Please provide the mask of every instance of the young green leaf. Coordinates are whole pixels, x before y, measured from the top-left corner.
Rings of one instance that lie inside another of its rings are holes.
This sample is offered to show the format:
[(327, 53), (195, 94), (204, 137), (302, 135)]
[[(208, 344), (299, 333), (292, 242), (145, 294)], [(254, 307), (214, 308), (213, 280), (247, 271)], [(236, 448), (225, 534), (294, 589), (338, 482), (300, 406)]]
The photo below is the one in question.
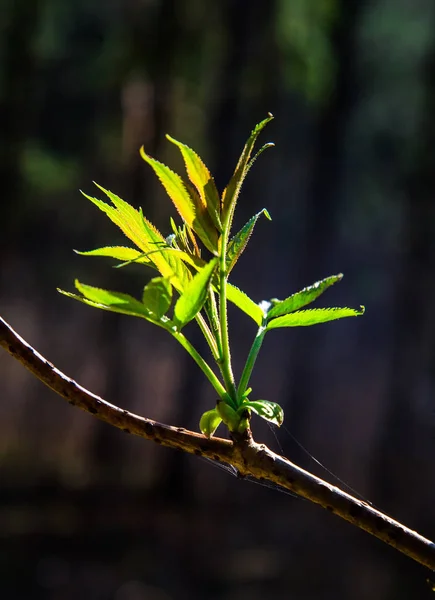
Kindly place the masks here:
[(152, 264), (142, 252), (132, 248), (121, 246), (109, 246), (87, 251), (81, 251), (73, 250), (78, 254), (85, 256), (104, 256), (127, 262), (135, 262), (148, 264)]
[(224, 221), (228, 220), (231, 225), (232, 218), (239, 193), (248, 169), (248, 165), (254, 145), (263, 128), (274, 118), (270, 113), (269, 116), (257, 125), (254, 129), (245, 145), (236, 167), (235, 171), (222, 195), (222, 220)]
[(248, 408), (264, 419), (278, 426), (282, 425), (284, 418), (284, 414), (283, 410), (279, 404), (265, 400), (259, 400), (255, 401), (245, 401), (238, 410), (240, 411), (245, 408)]
[(177, 210), (184, 221), (191, 225), (195, 219), (196, 213), (196, 209), (192, 199), (189, 194), (180, 176), (174, 172), (164, 164), (147, 155), (143, 147), (141, 147), (140, 154), (144, 161), (150, 165), (161, 182)]
[(178, 146), (183, 157), (185, 164), (187, 173), (190, 180), (195, 187), (200, 197), (202, 204), (207, 210), (216, 228), (220, 231), (222, 230), (222, 224), (220, 218), (220, 201), (218, 192), (214, 180), (206, 166), (196, 152), (184, 144), (167, 135), (167, 139), (174, 144)]
[(335, 283), (339, 281), (343, 278), (343, 274), (339, 273), (316, 282), (312, 285), (305, 288), (282, 301), (272, 301), (273, 306), (269, 310), (267, 314), (267, 318), (270, 319), (293, 312), (312, 302), (316, 299), (327, 289)]
[(158, 277), (152, 279), (145, 287), (143, 293), (142, 301), (144, 305), (148, 310), (151, 313), (158, 319), (165, 315), (171, 305), (172, 295), (172, 286), (167, 278)]
[(236, 431), (240, 423), (241, 415), (236, 412), (228, 403), (221, 399), (218, 399), (216, 408), (217, 412), (226, 426), (227, 426), (230, 431)]
[[(165, 244), (165, 239), (157, 229), (143, 216), (142, 211), (138, 211), (126, 202), (108, 190), (97, 184), (95, 184), (100, 190), (104, 192), (111, 201), (114, 206), (111, 206), (100, 200), (89, 196), (82, 192), (82, 194), (99, 208), (122, 230), (124, 234), (140, 248), (144, 254), (154, 251), (158, 245)], [(162, 276), (170, 278), (172, 283), (180, 292), (191, 278), (191, 275), (184, 262), (176, 257), (170, 256), (165, 257), (161, 252), (155, 252), (150, 259)]]
[(222, 419), (216, 409), (211, 410), (204, 413), (201, 418), (199, 424), (201, 432), (206, 436), (210, 438), (215, 432), (218, 427), (222, 421)]
[(275, 144), (270, 142), (263, 145), (250, 160), (248, 164), (247, 164), (245, 176), (249, 171), (254, 163), (263, 152), (267, 149), (275, 146)]
[[(155, 248), (155, 243), (164, 242), (164, 238), (160, 233), (152, 224), (145, 220), (142, 214), (129, 204), (110, 191), (106, 189), (94, 182), (97, 187), (109, 198), (113, 205), (113, 207), (100, 200), (90, 197), (82, 192), (84, 196), (99, 207), (102, 211), (106, 213), (109, 217), (123, 232), (132, 241), (144, 252), (148, 252)], [(147, 227), (144, 227), (144, 220), (146, 223)]]
[(263, 208), (263, 210), (254, 215), (230, 241), (228, 245), (226, 261), (227, 269), (228, 274), (232, 270), (238, 259), (244, 250), (247, 244), (259, 217), (263, 214), (270, 220), (272, 220), (267, 210)]
[(258, 326), (261, 326), (264, 316), (261, 307), (257, 304), (243, 292), (238, 288), (231, 284), (227, 283), (227, 299), (234, 304), (241, 310), (253, 319)]
[(144, 318), (160, 326), (168, 328), (171, 322), (164, 318), (159, 320), (152, 314), (147, 309), (143, 304), (131, 296), (126, 294), (111, 291), (83, 284), (76, 280), (75, 286), (82, 296), (58, 289), (59, 292), (66, 296), (94, 307), (113, 312)]
[(196, 248), (196, 241), (193, 232), (198, 236), (210, 252), (217, 256), (218, 254), (218, 249), (219, 231), (215, 226), (206, 208), (202, 203), (201, 197), (195, 187), (188, 181), (185, 184), (188, 191), (194, 202), (196, 209), (196, 216), (191, 229), (186, 223), (186, 232)]
[[(204, 260), (194, 254), (190, 254), (176, 248), (160, 245), (154, 250), (145, 254), (140, 253), (137, 257), (119, 264), (114, 267), (121, 268), (133, 263), (144, 263), (150, 266), (155, 266), (152, 262), (152, 254), (161, 253), (174, 257), (178, 260), (180, 260), (198, 270), (203, 267), (206, 263)], [(185, 283), (191, 279), (185, 280)]]
[(267, 326), (267, 330), (284, 327), (309, 326), (348, 317), (361, 316), (365, 310), (362, 305), (360, 309), (342, 308), (337, 307), (329, 308), (309, 309), (298, 311), (278, 317), (270, 321)]
[(127, 306), (132, 309), (135, 308), (139, 312), (148, 312), (144, 306), (137, 300), (130, 295), (111, 291), (84, 284), (76, 280), (75, 285), (76, 289), (86, 298), (94, 302), (109, 306)]
[(218, 234), (208, 215), (202, 205), (198, 194), (189, 193), (181, 177), (164, 164), (154, 159), (147, 155), (142, 146), (140, 153), (143, 159), (151, 166), (161, 182), (180, 215), (187, 225), (193, 229), (204, 244), (212, 253), (216, 253), (218, 246)]
[(184, 291), (176, 302), (174, 312), (175, 322), (179, 329), (192, 320), (202, 308), (207, 298), (207, 297), (212, 276), (217, 264), (217, 258), (213, 258), (210, 262), (205, 265), (193, 278), (186, 287)]

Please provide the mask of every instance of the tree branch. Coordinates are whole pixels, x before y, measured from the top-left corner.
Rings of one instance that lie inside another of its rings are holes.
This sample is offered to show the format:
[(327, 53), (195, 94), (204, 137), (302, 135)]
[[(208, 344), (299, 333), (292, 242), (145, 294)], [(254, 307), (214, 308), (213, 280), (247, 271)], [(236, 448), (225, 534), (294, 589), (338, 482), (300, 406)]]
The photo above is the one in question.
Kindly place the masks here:
[(56, 368), (25, 341), (0, 317), (0, 345), (44, 383), (73, 405), (122, 430), (166, 446), (208, 458), (214, 461), (233, 465), (238, 471), (240, 477), (250, 476), (261, 482), (269, 481), (322, 506), (331, 512), (373, 535), (426, 567), (435, 570), (435, 544), (422, 536), (377, 510), (368, 504), (355, 498), (336, 487), (304, 470), (248, 437), (241, 440), (232, 441), (213, 437), (209, 439), (200, 434), (182, 428), (166, 425), (134, 414), (109, 403), (100, 397), (88, 391)]

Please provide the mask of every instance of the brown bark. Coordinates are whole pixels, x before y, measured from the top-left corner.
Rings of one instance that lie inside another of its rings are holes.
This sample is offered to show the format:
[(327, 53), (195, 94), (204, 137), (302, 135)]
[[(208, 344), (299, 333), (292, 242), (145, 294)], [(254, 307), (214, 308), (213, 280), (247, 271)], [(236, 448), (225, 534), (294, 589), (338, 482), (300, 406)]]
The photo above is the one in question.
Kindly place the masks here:
[(250, 434), (230, 441), (218, 438), (207, 438), (200, 434), (181, 428), (167, 425), (136, 415), (109, 403), (87, 390), (65, 375), (43, 357), (18, 335), (4, 320), (0, 317), (0, 345), (44, 383), (74, 406), (86, 411), (103, 421), (124, 431), (172, 448), (232, 465), (236, 468), (240, 477), (252, 477), (262, 482), (268, 481), (322, 506), (328, 510), (371, 534), (430, 569), (435, 570), (435, 544), (364, 502), (356, 499), (271, 451), (264, 444), (257, 444)]

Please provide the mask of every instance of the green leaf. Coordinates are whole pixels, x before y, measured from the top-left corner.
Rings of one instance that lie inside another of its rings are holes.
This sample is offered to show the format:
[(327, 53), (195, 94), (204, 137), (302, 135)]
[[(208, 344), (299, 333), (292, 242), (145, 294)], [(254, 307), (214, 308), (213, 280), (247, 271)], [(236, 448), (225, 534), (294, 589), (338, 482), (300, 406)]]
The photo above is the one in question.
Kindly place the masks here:
[(86, 298), (94, 302), (110, 306), (124, 305), (137, 310), (141, 313), (145, 312), (148, 313), (143, 305), (137, 300), (130, 295), (111, 291), (84, 284), (76, 280), (75, 285), (76, 289)]
[[(149, 222), (144, 219), (143, 215), (126, 202), (113, 193), (94, 182), (97, 187), (109, 198), (113, 205), (113, 207), (100, 200), (93, 198), (82, 192), (83, 195), (109, 216), (109, 217), (123, 232), (132, 241), (145, 253), (154, 249), (156, 242), (164, 242), (164, 238), (156, 228)], [(144, 227), (144, 221), (146, 221), (146, 227)]]
[(222, 421), (222, 419), (216, 409), (214, 409), (203, 413), (199, 424), (201, 432), (206, 436), (210, 438), (215, 432), (218, 427)]
[(219, 415), (224, 423), (230, 431), (236, 431), (240, 423), (241, 417), (225, 400), (219, 399), (217, 402), (216, 410)]
[(309, 326), (348, 317), (360, 316), (364, 313), (365, 309), (362, 305), (359, 310), (357, 309), (335, 307), (331, 308), (308, 309), (295, 312), (282, 316), (276, 318), (269, 322), (266, 329), (268, 330), (283, 327)]
[(113, 204), (112, 206), (98, 199), (90, 197), (82, 192), (82, 194), (104, 212), (123, 232), (131, 241), (133, 241), (144, 254), (153, 253), (150, 259), (162, 276), (170, 278), (172, 283), (177, 290), (182, 291), (191, 278), (191, 273), (181, 259), (175, 256), (166, 256), (161, 252), (154, 252), (161, 244), (165, 245), (165, 239), (159, 231), (143, 216), (142, 211), (138, 211), (130, 205), (111, 192), (99, 185), (95, 184), (102, 191), (103, 191)]
[(248, 164), (247, 163), (245, 177), (247, 173), (251, 168), (254, 163), (263, 152), (267, 149), (275, 146), (275, 144), (270, 142), (263, 145), (250, 160)]
[(177, 248), (159, 245), (155, 250), (145, 254), (139, 253), (138, 257), (119, 264), (114, 267), (119, 268), (124, 267), (134, 263), (143, 263), (156, 267), (152, 262), (151, 256), (157, 253), (161, 253), (175, 257), (180, 260), (198, 270), (203, 267), (206, 263), (204, 260), (194, 254), (190, 254)]
[(82, 251), (74, 250), (77, 254), (85, 256), (101, 256), (110, 257), (118, 260), (130, 262), (135, 262), (149, 264), (151, 263), (142, 252), (132, 248), (121, 246), (108, 246), (106, 247), (98, 248), (94, 250), (86, 251)]
[(197, 193), (193, 194), (188, 191), (181, 177), (164, 164), (154, 159), (147, 155), (142, 146), (140, 153), (143, 159), (151, 166), (161, 182), (180, 215), (187, 225), (193, 229), (204, 244), (212, 253), (216, 253), (218, 245), (218, 233), (213, 225), (205, 208), (201, 204), (200, 198)]
[(91, 306), (101, 309), (109, 311), (143, 318), (165, 328), (169, 327), (172, 322), (168, 319), (163, 318), (158, 321), (147, 309), (143, 304), (134, 298), (126, 294), (111, 291), (83, 284), (76, 280), (75, 285), (77, 289), (82, 295), (75, 294), (58, 289), (59, 292), (66, 296)]
[(245, 177), (249, 169), (248, 165), (254, 145), (263, 128), (274, 118), (269, 112), (269, 116), (257, 125), (254, 129), (245, 145), (236, 167), (235, 171), (222, 195), (222, 207), (223, 219), (225, 222), (227, 215), (230, 224), (239, 193)]
[(222, 231), (222, 224), (220, 218), (220, 198), (214, 180), (206, 166), (196, 152), (184, 144), (167, 135), (167, 139), (179, 147), (185, 163), (187, 173), (190, 180), (195, 187), (199, 195), (204, 208), (206, 208), (214, 224), (218, 231)]
[(263, 208), (263, 210), (254, 215), (242, 228), (230, 241), (228, 245), (227, 252), (226, 262), (228, 273), (232, 270), (238, 259), (244, 250), (248, 242), (257, 221), (259, 217), (263, 214), (270, 220), (272, 220), (267, 210)]
[(227, 299), (234, 304), (240, 309), (253, 319), (258, 326), (262, 324), (264, 315), (261, 307), (257, 304), (243, 292), (238, 288), (231, 284), (227, 283)]
[(191, 226), (196, 216), (196, 209), (194, 203), (185, 186), (181, 177), (164, 164), (146, 154), (144, 147), (141, 147), (140, 152), (142, 159), (150, 165), (161, 182), (177, 210), (184, 221)]
[(282, 301), (273, 300), (271, 301), (273, 305), (267, 313), (267, 318), (270, 319), (293, 312), (312, 302), (316, 299), (327, 289), (335, 283), (339, 281), (343, 278), (343, 274), (340, 273), (336, 275), (330, 276), (315, 283), (294, 294)]
[(153, 279), (145, 286), (143, 294), (142, 301), (149, 312), (155, 315), (159, 319), (167, 312), (171, 304), (172, 296), (172, 286), (167, 278), (158, 277)]
[(205, 265), (193, 278), (186, 287), (179, 299), (176, 301), (174, 312), (175, 321), (179, 329), (193, 319), (202, 308), (207, 298), (209, 287), (213, 273), (217, 264), (217, 258), (213, 258), (210, 262)]
[(248, 408), (264, 419), (281, 427), (284, 419), (284, 413), (282, 408), (279, 404), (265, 400), (258, 400), (256, 401), (245, 401), (238, 410), (240, 411), (245, 408)]
[(195, 254), (191, 254), (185, 251), (173, 248), (161, 248), (160, 251), (166, 254), (178, 258), (176, 259), (182, 261), (198, 270), (206, 265), (206, 261)]

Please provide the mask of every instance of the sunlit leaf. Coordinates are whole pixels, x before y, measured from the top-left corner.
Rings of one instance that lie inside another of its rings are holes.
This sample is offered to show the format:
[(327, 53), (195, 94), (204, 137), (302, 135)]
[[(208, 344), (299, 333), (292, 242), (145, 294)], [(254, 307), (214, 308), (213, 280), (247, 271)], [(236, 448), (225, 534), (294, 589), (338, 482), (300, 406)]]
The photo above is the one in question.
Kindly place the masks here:
[[(87, 195), (82, 192), (84, 196), (92, 202), (110, 218), (123, 232), (128, 238), (136, 244), (143, 254), (145, 254), (155, 251), (159, 246), (166, 245), (165, 239), (157, 229), (143, 216), (142, 212), (135, 209), (116, 195), (97, 184), (94, 184), (112, 201), (112, 206), (100, 200)], [(161, 252), (154, 252), (150, 259), (162, 276), (170, 278), (172, 283), (180, 292), (191, 278), (190, 272), (182, 260), (174, 256), (166, 256)]]
[(248, 165), (254, 145), (263, 128), (274, 118), (270, 113), (269, 116), (257, 125), (254, 129), (245, 145), (236, 167), (235, 171), (222, 195), (222, 218), (223, 222), (227, 217), (230, 223), (231, 222), (238, 196), (245, 177), (248, 170)]
[(159, 320), (147, 310), (143, 304), (131, 296), (121, 293), (111, 291), (83, 284), (76, 280), (74, 285), (82, 295), (75, 294), (59, 289), (58, 291), (66, 296), (99, 309), (143, 318), (156, 324), (163, 327), (168, 328), (171, 322), (167, 319), (163, 318)]
[(205, 208), (201, 205), (201, 201), (197, 192), (193, 193), (188, 191), (181, 177), (164, 164), (154, 159), (147, 155), (142, 146), (140, 153), (143, 159), (151, 166), (161, 182), (180, 215), (187, 225), (193, 229), (204, 244), (210, 251), (215, 253), (217, 250), (218, 234)]
[(202, 308), (207, 298), (212, 275), (218, 260), (214, 258), (196, 274), (186, 287), (175, 305), (174, 313), (175, 321), (179, 329), (192, 320)]
[(199, 195), (204, 208), (206, 208), (216, 228), (220, 231), (222, 230), (222, 224), (220, 218), (220, 201), (218, 192), (214, 180), (206, 166), (196, 152), (184, 144), (167, 135), (167, 139), (177, 146), (180, 150), (184, 160), (188, 176), (190, 180), (195, 187)]
[(207, 262), (194, 254), (188, 253), (188, 252), (172, 248), (166, 248), (161, 250), (161, 251), (182, 261), (190, 265), (196, 269), (202, 268)]
[(121, 246), (109, 246), (87, 251), (79, 251), (75, 250), (76, 253), (85, 256), (101, 256), (115, 258), (113, 259), (124, 261), (133, 261), (148, 264), (152, 261), (147, 259), (144, 253), (132, 248)]
[(216, 409), (204, 412), (200, 420), (199, 426), (201, 431), (205, 436), (210, 437), (214, 434), (217, 428), (222, 421), (222, 419)]
[(341, 273), (336, 275), (330, 276), (311, 285), (294, 294), (282, 301), (271, 300), (273, 305), (268, 312), (268, 319), (274, 318), (283, 315), (293, 312), (312, 302), (316, 299), (327, 289), (335, 283), (341, 280), (343, 276)]
[(183, 182), (181, 177), (164, 164), (147, 155), (143, 147), (141, 147), (140, 152), (142, 158), (150, 165), (161, 182), (173, 203), (183, 220), (190, 225), (192, 225), (196, 215), (196, 211), (194, 203), (187, 190)]
[(189, 239), (192, 244), (193, 249), (197, 256), (200, 256), (201, 253), (199, 248), (193, 231), (190, 227), (185, 224), (183, 230), (183, 237), (186, 249), (187, 248), (189, 248)]
[(155, 249), (155, 243), (164, 242), (164, 238), (158, 230), (138, 211), (132, 206), (120, 198), (115, 194), (94, 182), (97, 187), (108, 197), (114, 206), (111, 206), (82, 192), (85, 197), (95, 204), (108, 215), (111, 220), (122, 230), (124, 234), (138, 246), (144, 253)]
[(137, 257), (115, 266), (118, 267), (124, 267), (135, 262), (139, 263), (143, 262), (146, 264), (152, 263), (152, 256), (157, 253), (169, 255), (178, 259), (198, 270), (203, 267), (206, 263), (203, 259), (195, 255), (175, 248), (160, 245), (154, 250), (145, 254), (140, 253)]
[(244, 250), (248, 242), (257, 221), (259, 217), (263, 214), (270, 220), (271, 220), (268, 210), (264, 209), (263, 210), (254, 215), (230, 241), (228, 245), (226, 261), (228, 273), (232, 270), (238, 259)]
[(263, 145), (250, 160), (246, 168), (245, 176), (251, 168), (254, 163), (263, 152), (269, 148), (276, 146), (274, 145), (276, 144), (270, 142)]
[(365, 310), (362, 305), (360, 309), (344, 308), (335, 307), (331, 308), (308, 309), (294, 312), (283, 316), (278, 317), (270, 321), (267, 326), (267, 330), (284, 327), (309, 326), (348, 317), (353, 317), (363, 315)]
[(231, 431), (235, 431), (240, 423), (240, 416), (232, 407), (229, 403), (221, 399), (218, 399), (216, 409), (221, 418), (224, 423), (229, 429)]
[(186, 231), (196, 247), (196, 241), (193, 235), (193, 231), (199, 238), (210, 252), (218, 256), (218, 244), (219, 234), (208, 212), (207, 208), (203, 206), (199, 193), (193, 185), (189, 182), (185, 182), (186, 187), (195, 204), (196, 210), (196, 216), (192, 228), (186, 223)]
[(234, 285), (227, 283), (227, 299), (234, 304), (254, 320), (259, 327), (262, 324), (264, 315), (262, 310), (259, 305), (252, 300), (247, 295)]
[(173, 233), (177, 238), (179, 231), (178, 233), (178, 229), (174, 220), (171, 215), (170, 220), (170, 222), (171, 228), (173, 232)]
[(142, 302), (147, 309), (158, 318), (160, 318), (165, 315), (171, 305), (172, 295), (172, 287), (168, 279), (160, 277), (158, 277), (151, 280), (145, 287), (143, 293)]
[(255, 401), (245, 401), (240, 408), (239, 411), (243, 408), (248, 408), (264, 419), (278, 426), (281, 426), (284, 420), (284, 413), (282, 408), (279, 404), (265, 400), (259, 400)]

